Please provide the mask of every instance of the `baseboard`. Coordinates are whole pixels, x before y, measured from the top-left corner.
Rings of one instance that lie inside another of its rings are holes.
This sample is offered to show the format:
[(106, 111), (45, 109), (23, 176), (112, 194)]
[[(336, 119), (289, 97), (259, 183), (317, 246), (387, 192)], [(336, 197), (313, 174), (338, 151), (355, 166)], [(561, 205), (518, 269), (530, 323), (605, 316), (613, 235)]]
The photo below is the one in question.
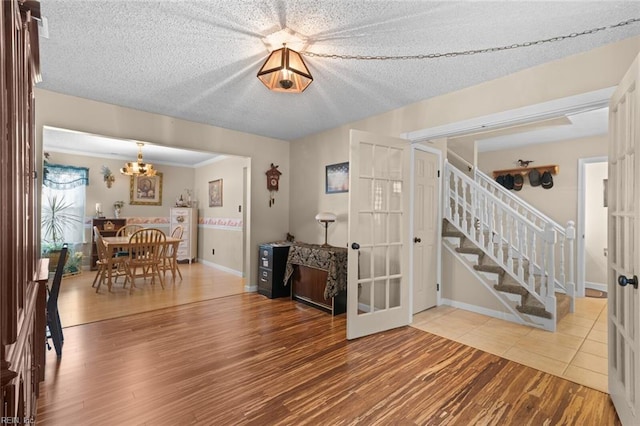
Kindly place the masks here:
[[(199, 258), (198, 262), (203, 264), (228, 273), (241, 277), (243, 277), (243, 272), (232, 269), (215, 263), (204, 260)], [(256, 288), (257, 290), (257, 285)]]
[(498, 311), (466, 303), (444, 298), (441, 298), (442, 304), (465, 310), (476, 313), (495, 318), (500, 319), (511, 322), (521, 323), (520, 319), (512, 314), (505, 312)]
[(585, 281), (585, 288), (588, 288), (601, 291), (606, 292), (608, 291), (608, 287), (607, 284), (597, 283), (596, 283)]
[(245, 285), (244, 287), (244, 291), (247, 292), (257, 292), (258, 290), (258, 286), (256, 285)]

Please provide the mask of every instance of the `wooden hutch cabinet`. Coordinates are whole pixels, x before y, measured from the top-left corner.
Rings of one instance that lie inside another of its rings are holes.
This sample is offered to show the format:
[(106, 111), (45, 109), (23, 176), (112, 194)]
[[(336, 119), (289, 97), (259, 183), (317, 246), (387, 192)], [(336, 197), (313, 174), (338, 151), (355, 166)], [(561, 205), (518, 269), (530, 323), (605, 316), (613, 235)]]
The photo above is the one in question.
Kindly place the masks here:
[[(39, 258), (39, 213), (38, 190), (42, 182), (38, 179), (36, 157), (39, 153), (36, 143), (34, 86), (40, 79), (38, 28), (35, 18), (40, 18), (40, 4), (36, 1), (5, 0), (0, 3), (0, 196), (2, 203), (0, 212), (0, 321), (0, 424), (18, 417), (21, 421), (34, 419), (40, 382), (44, 379), (45, 356), (46, 298), (45, 283), (49, 275)], [(39, 264), (43, 273), (39, 275)]]
[[(97, 250), (95, 239), (93, 237), (93, 227), (97, 226), (102, 236), (105, 237), (115, 236), (117, 232), (120, 228), (126, 224), (126, 219), (106, 218), (94, 218), (92, 221), (91, 236), (92, 234), (91, 255), (91, 260), (90, 264), (91, 270), (97, 270), (96, 263), (98, 259), (98, 255)], [(104, 228), (106, 222), (110, 222), (113, 226), (112, 228), (108, 229)]]

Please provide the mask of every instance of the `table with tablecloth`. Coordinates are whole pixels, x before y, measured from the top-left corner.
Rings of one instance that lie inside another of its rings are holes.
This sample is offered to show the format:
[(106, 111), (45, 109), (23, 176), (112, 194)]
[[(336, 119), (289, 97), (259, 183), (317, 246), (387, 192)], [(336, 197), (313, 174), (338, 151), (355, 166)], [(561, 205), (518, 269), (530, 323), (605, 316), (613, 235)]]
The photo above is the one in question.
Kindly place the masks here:
[(294, 271), (294, 265), (300, 265), (327, 271), (327, 280), (324, 292), (324, 298), (329, 299), (336, 296), (341, 290), (346, 290), (347, 282), (347, 256), (348, 252), (346, 248), (317, 245), (297, 242), (293, 242), (289, 250), (284, 280), (287, 283)]

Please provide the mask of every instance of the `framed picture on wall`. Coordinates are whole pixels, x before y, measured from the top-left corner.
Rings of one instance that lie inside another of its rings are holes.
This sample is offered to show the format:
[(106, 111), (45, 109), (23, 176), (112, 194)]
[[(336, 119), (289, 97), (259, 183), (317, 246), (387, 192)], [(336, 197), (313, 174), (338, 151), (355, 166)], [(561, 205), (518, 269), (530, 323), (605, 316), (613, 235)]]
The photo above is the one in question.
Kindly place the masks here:
[(349, 162), (344, 162), (326, 166), (325, 187), (325, 194), (335, 193), (348, 192), (349, 188)]
[(209, 182), (209, 207), (222, 207), (223, 203), (223, 179), (217, 179)]
[(142, 175), (136, 176), (131, 176), (130, 181), (130, 205), (162, 205), (162, 186), (163, 180), (162, 173), (158, 173), (154, 176), (146, 176)]

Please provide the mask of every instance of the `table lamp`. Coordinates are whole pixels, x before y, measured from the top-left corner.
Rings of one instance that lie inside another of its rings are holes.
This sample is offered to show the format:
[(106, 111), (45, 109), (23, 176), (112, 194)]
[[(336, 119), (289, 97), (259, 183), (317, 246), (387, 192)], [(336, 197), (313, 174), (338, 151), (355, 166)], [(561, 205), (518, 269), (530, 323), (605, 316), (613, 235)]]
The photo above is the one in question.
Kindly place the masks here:
[(324, 243), (321, 247), (327, 247), (331, 246), (327, 243), (327, 236), (328, 224), (336, 221), (337, 217), (334, 213), (326, 212), (321, 212), (316, 215), (315, 218), (319, 223), (324, 224), (325, 230), (325, 239)]

